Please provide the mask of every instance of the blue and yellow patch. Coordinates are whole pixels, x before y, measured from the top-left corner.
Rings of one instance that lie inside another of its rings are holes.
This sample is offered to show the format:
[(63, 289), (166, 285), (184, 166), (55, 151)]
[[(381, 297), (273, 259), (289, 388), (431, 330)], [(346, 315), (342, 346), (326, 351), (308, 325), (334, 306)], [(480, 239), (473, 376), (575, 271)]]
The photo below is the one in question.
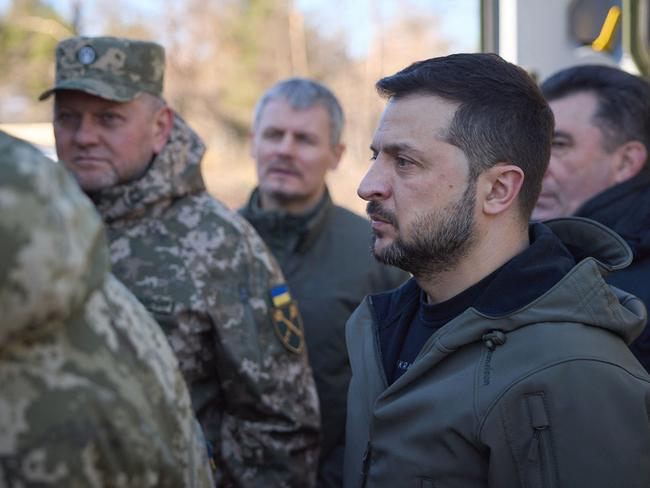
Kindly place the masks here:
[(287, 286), (284, 284), (273, 288), (270, 292), (273, 307), (272, 314), (272, 321), (277, 335), (284, 346), (290, 351), (298, 354), (302, 352), (304, 348), (304, 336), (301, 316), (300, 316), (296, 302), (292, 299)]

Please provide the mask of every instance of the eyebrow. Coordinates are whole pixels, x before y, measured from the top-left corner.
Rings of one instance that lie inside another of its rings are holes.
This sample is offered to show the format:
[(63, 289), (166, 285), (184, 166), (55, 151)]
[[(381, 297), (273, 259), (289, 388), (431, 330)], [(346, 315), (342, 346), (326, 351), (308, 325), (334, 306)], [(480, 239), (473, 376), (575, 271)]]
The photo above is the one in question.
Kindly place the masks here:
[(569, 139), (573, 139), (572, 135), (569, 133), (565, 131), (559, 130), (554, 130), (553, 135), (553, 137), (563, 137)]
[(265, 133), (269, 131), (280, 132), (292, 132), (298, 136), (306, 136), (310, 137), (319, 138), (320, 134), (316, 131), (311, 131), (303, 129), (295, 131), (289, 130), (285, 128), (277, 126), (269, 125), (264, 128), (261, 132)]
[[(425, 155), (421, 151), (412, 146), (407, 143), (392, 143), (383, 146), (382, 151), (388, 154), (393, 155), (400, 153), (405, 153), (413, 155), (416, 159), (425, 160)], [(370, 144), (370, 149), (374, 154), (379, 152), (373, 144)]]

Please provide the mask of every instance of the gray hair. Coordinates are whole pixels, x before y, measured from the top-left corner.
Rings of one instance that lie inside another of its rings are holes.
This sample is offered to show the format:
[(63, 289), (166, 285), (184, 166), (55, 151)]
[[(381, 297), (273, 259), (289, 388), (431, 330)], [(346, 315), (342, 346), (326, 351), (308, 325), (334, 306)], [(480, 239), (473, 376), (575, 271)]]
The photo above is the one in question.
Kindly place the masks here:
[(269, 102), (275, 99), (281, 98), (287, 101), (293, 110), (305, 110), (319, 104), (327, 110), (329, 116), (330, 134), (330, 143), (333, 148), (340, 143), (344, 121), (343, 111), (339, 102), (333, 93), (325, 86), (315, 81), (309, 79), (294, 77), (279, 82), (266, 91), (256, 105), (254, 112), (254, 129), (258, 126), (264, 109)]

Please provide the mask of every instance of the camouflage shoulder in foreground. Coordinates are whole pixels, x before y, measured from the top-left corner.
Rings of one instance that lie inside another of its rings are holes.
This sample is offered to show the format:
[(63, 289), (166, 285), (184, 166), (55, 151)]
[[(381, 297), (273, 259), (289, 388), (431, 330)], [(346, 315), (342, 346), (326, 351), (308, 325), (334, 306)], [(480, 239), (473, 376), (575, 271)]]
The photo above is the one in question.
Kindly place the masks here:
[(288, 306), (279, 319), (276, 314), (284, 305), (274, 303), (272, 294), (285, 282), (276, 262), (250, 225), (205, 192), (199, 173), (202, 144), (178, 116), (170, 142), (152, 164), (148, 173), (138, 180), (93, 197), (108, 225), (112, 264), (116, 274), (158, 319), (166, 333), (190, 388), (194, 406), (208, 438), (214, 444), (218, 475), (224, 486), (312, 486), (315, 477), (318, 454), (319, 414), (316, 390), (305, 352), (298, 347), (303, 338), (299, 318), (291, 316)]
[(62, 167), (48, 160), (30, 146), (0, 133), (0, 310), (0, 454), (0, 486), (122, 486), (126, 487), (169, 486), (211, 486), (212, 482), (197, 424), (191, 412), (188, 394), (164, 335), (133, 296), (110, 275), (101, 223), (89, 202)]

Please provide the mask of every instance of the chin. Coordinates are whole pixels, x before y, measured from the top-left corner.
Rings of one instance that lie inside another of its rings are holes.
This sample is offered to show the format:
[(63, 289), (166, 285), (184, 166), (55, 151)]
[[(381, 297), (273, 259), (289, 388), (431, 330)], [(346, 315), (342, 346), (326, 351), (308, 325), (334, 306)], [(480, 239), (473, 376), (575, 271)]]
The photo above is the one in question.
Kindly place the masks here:
[(114, 186), (118, 183), (117, 179), (109, 176), (103, 177), (84, 177), (83, 175), (79, 175), (75, 174), (76, 179), (83, 191), (87, 193), (91, 193), (99, 191)]
[(378, 261), (383, 262), (383, 259), (385, 256), (386, 249), (390, 246), (390, 243), (382, 242), (385, 238), (381, 238), (374, 236), (373, 241), (371, 247), (371, 251), (373, 255)]

